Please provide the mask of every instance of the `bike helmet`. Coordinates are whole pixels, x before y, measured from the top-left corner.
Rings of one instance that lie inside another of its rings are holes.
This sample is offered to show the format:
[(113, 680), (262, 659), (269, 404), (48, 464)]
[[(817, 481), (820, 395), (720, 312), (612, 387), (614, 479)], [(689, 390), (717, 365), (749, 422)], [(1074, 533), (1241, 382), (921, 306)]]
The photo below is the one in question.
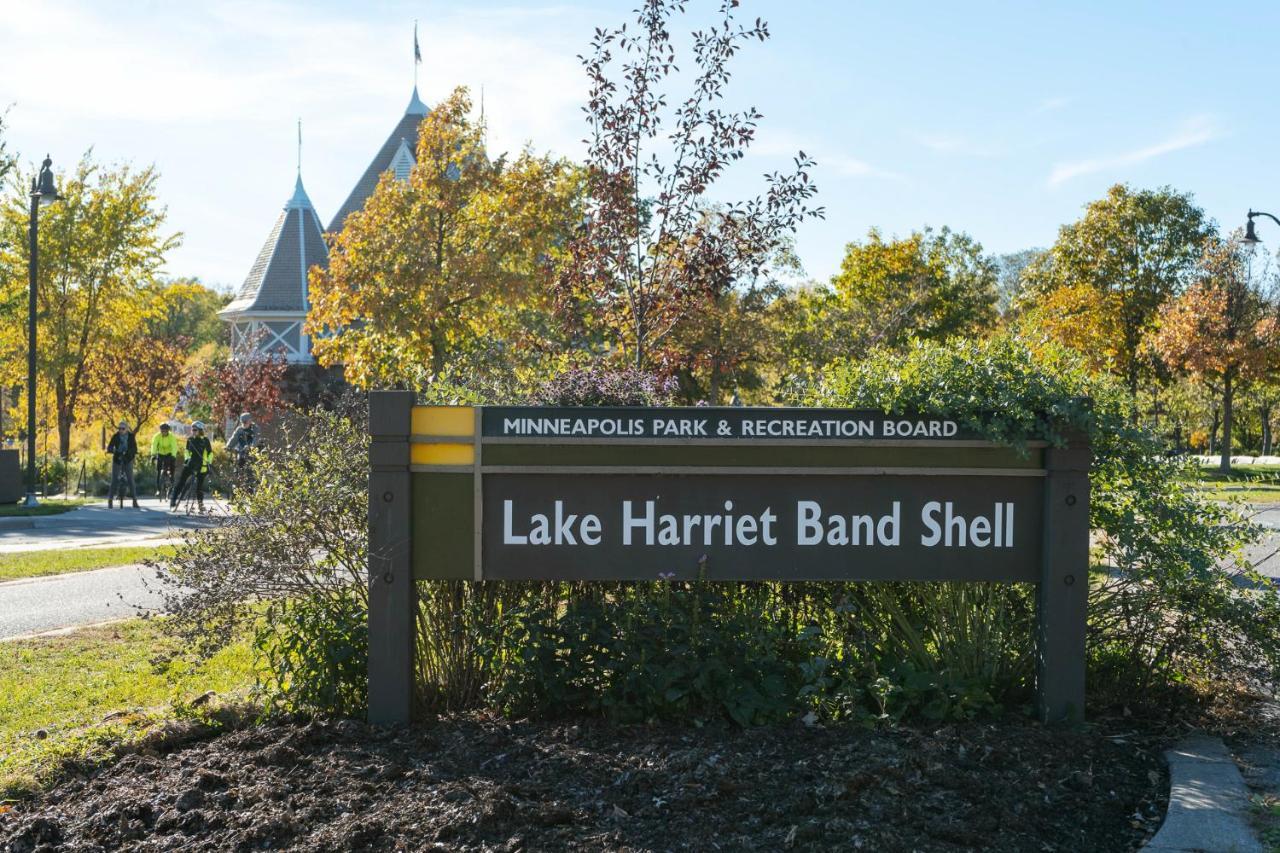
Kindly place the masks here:
[(203, 432), (206, 429), (202, 421), (196, 421), (191, 424), (191, 428), (194, 430), (199, 430)]
[(251, 415), (247, 412), (243, 412), (239, 417), (240, 423), (246, 423), (251, 420)]

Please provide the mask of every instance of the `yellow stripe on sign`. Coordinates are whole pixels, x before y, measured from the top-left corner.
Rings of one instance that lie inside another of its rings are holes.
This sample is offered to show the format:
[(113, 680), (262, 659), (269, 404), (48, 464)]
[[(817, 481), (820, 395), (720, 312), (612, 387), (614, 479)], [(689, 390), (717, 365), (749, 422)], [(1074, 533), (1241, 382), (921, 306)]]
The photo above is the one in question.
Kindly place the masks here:
[(412, 465), (473, 465), (475, 460), (475, 445), (467, 444), (441, 443), (416, 443), (410, 445), (410, 460)]
[(451, 406), (414, 406), (411, 412), (411, 431), (413, 435), (436, 436), (473, 436), (475, 431), (475, 417), (473, 407)]

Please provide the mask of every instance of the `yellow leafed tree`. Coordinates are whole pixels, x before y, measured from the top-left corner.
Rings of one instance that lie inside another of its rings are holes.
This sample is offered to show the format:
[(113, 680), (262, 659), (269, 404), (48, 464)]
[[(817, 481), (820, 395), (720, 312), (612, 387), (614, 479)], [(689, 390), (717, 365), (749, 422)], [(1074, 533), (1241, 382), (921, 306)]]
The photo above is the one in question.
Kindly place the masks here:
[(565, 161), (523, 152), (511, 161), (486, 155), (483, 127), (468, 118), (471, 107), (466, 89), (459, 88), (421, 121), (415, 164), (404, 182), (386, 173), (364, 207), (347, 218), (342, 231), (331, 240), (329, 266), (310, 270), (311, 307), (307, 323), (317, 361), (325, 365), (343, 364), (346, 378), (361, 388), (420, 383), (461, 359), (501, 361), (508, 367), (538, 343), (530, 338), (552, 327), (526, 315), (549, 316), (548, 283), (560, 248), (576, 221), (581, 182), (578, 171)]
[[(179, 236), (162, 234), (166, 214), (157, 197), (157, 172), (151, 167), (136, 169), (128, 165), (101, 167), (86, 155), (60, 185), (61, 200), (40, 210), (37, 298), (39, 397), (52, 394), (60, 456), (69, 455), (72, 426), (84, 411), (89, 393), (88, 365), (94, 362), (112, 363), (111, 346), (135, 346), (131, 331), (139, 326), (148, 306), (146, 292), (167, 251), (178, 244)], [(20, 177), (3, 210), (3, 239), (10, 247), (0, 254), (0, 352), (25, 339), (25, 293), (27, 285), (28, 175)], [(128, 375), (119, 375), (118, 382), (128, 382)]]

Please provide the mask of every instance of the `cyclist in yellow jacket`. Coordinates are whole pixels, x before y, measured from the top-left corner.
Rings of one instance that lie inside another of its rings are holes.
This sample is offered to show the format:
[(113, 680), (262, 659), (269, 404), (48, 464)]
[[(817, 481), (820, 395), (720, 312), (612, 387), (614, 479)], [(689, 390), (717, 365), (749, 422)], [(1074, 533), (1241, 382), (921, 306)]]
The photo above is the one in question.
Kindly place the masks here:
[(152, 461), (156, 467), (156, 493), (158, 497), (164, 494), (161, 485), (166, 476), (171, 483), (175, 476), (175, 468), (179, 453), (179, 447), (177, 437), (172, 434), (170, 424), (166, 422), (160, 425), (158, 433), (153, 436), (150, 453)]

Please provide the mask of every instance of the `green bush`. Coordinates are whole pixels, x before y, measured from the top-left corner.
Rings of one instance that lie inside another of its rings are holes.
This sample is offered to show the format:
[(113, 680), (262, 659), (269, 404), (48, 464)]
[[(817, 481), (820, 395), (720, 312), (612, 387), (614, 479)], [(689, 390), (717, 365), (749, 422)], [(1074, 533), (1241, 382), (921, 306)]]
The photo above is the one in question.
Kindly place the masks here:
[(366, 601), (352, 589), (340, 589), (331, 594), (276, 599), (270, 602), (254, 632), (254, 646), (259, 656), (259, 684), (272, 707), (287, 711), (318, 709), (340, 714), (363, 713), (367, 700), (368, 611)]
[[(745, 725), (805, 714), (856, 720), (965, 718), (1025, 707), (1033, 680), (1034, 587), (1029, 585), (937, 583), (616, 583), (418, 582), (417, 667), (420, 705), (437, 711), (487, 707), (518, 715), (595, 714), (622, 721), (723, 718)], [(875, 352), (862, 362), (833, 365), (799, 403), (946, 414), (995, 440), (1018, 447), (1033, 439), (1060, 443), (1071, 430), (1088, 434), (1096, 456), (1091, 478), (1095, 569), (1090, 594), (1090, 691), (1160, 698), (1163, 690), (1191, 680), (1231, 679), (1273, 684), (1280, 659), (1280, 606), (1275, 588), (1233, 559), (1258, 531), (1233, 509), (1208, 501), (1192, 488), (1181, 463), (1165, 461), (1154, 438), (1131, 424), (1126, 393), (1058, 350), (1036, 350), (1013, 338), (916, 346), (905, 353)], [(256, 625), (266, 687), (277, 706), (356, 712), (363, 706), (367, 649), (367, 439), (362, 407), (335, 412), (311, 412), (287, 431), (291, 438), (258, 463), (258, 490), (236, 494), (237, 515), (227, 525), (194, 534), (175, 560), (172, 624), (196, 645), (229, 637), (232, 626)], [(456, 400), (458, 392), (441, 385), (432, 391)]]
[[(1095, 571), (1090, 592), (1091, 689), (1112, 688), (1129, 693), (1173, 686), (1191, 679), (1227, 679), (1274, 683), (1280, 658), (1280, 598), (1274, 586), (1240, 559), (1242, 548), (1260, 533), (1237, 509), (1211, 501), (1194, 490), (1185, 463), (1165, 459), (1158, 439), (1132, 422), (1130, 398), (1113, 379), (1093, 376), (1067, 351), (1032, 346), (1011, 336), (988, 340), (915, 344), (907, 353), (874, 352), (867, 359), (830, 366), (822, 384), (805, 398), (807, 404), (872, 408), (890, 412), (945, 413), (996, 441), (1017, 446), (1036, 438), (1060, 445), (1071, 430), (1087, 434), (1093, 450), (1091, 524), (1095, 532)], [(1030, 647), (1002, 627), (981, 650), (994, 657), (1022, 656), (1018, 669), (1030, 672)], [(944, 587), (925, 587), (930, 606), (960, 619), (960, 612), (943, 604)], [(1024, 629), (1019, 618), (1006, 625), (1020, 635)], [(939, 636), (932, 645), (936, 650), (952, 640)], [(1032, 601), (1025, 596), (1020, 607), (1027, 611)]]
[(702, 718), (722, 715), (742, 725), (775, 721), (792, 713), (805, 676), (802, 666), (820, 650), (816, 631), (792, 632), (782, 621), (766, 618), (768, 590), (759, 585), (645, 583), (601, 588), (573, 597), (563, 609), (536, 604), (511, 615), (516, 627), (508, 635), (514, 657), (492, 699), (505, 711), (518, 714), (577, 713), (599, 714), (628, 723), (663, 718)]
[(252, 632), (261, 667), (261, 686), (273, 708), (358, 713), (366, 702), (368, 579), (367, 532), (368, 433), (364, 399), (352, 396), (334, 409), (284, 413), (270, 451), (254, 456), (252, 486), (237, 488), (231, 498), (233, 513), (214, 527), (184, 533), (184, 541), (156, 572), (171, 618), (165, 628), (181, 637), (189, 651), (206, 656), (247, 631)]

